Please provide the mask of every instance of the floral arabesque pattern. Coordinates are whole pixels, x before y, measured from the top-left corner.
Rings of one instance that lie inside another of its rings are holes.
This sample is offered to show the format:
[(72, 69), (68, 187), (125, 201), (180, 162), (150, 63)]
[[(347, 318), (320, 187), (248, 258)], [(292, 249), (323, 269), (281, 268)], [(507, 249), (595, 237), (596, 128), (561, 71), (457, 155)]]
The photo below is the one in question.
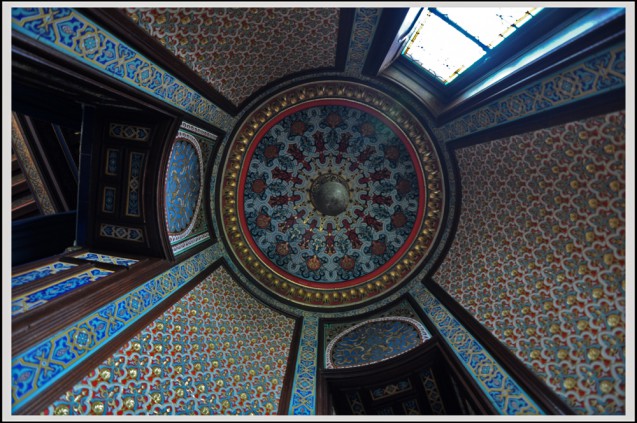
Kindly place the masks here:
[[(286, 116), (270, 128), (259, 141), (250, 160), (245, 182), (243, 205), (248, 231), (257, 247), (273, 264), (294, 277), (325, 284), (349, 281), (370, 274), (392, 259), (405, 244), (423, 207), (418, 200), (423, 197), (418, 181), (422, 181), (406, 147), (390, 127), (365, 111), (345, 106), (331, 105), (309, 107)], [(323, 215), (315, 209), (308, 193), (318, 176), (328, 174), (336, 175), (349, 186), (350, 204), (344, 212), (336, 216)]]
[(557, 392), (563, 395), (576, 412), (584, 414), (622, 414), (625, 407), (625, 112), (617, 112), (457, 150), (457, 158), (461, 173), (463, 200), (457, 235), (447, 257), (435, 275), (435, 280), (477, 319)]
[(237, 106), (258, 89), (277, 79), (289, 74), (315, 68), (333, 67), (335, 63), (339, 18), (339, 8), (128, 8), (123, 10), (138, 25), (156, 39), (206, 81)]
[(172, 415), (254, 414), (261, 415), (276, 414), (294, 327), (294, 320), (277, 313), (258, 302), (242, 290), (222, 267), (207, 278), (66, 393), (46, 409), (42, 414), (107, 415), (167, 414)]

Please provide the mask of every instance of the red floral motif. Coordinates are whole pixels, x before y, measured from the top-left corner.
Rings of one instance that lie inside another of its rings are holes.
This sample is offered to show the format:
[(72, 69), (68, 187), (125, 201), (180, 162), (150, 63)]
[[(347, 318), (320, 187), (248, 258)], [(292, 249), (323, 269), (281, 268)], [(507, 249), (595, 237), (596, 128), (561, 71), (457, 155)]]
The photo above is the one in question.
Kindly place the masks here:
[(372, 243), (371, 247), (371, 251), (373, 255), (377, 255), (379, 256), (384, 254), (386, 249), (386, 245), (383, 241), (374, 240)]
[(353, 269), (355, 265), (356, 261), (352, 256), (346, 255), (341, 259), (340, 264), (341, 268), (346, 271), (349, 271)]
[(404, 213), (399, 211), (399, 212), (394, 213), (394, 215), (392, 215), (391, 220), (393, 227), (398, 228), (402, 227), (406, 224), (407, 220), (407, 219)]
[(276, 253), (281, 256), (285, 256), (289, 254), (290, 251), (288, 242), (278, 242), (276, 245)]
[(385, 149), (385, 156), (388, 160), (393, 161), (394, 161), (398, 160), (400, 155), (400, 151), (397, 147), (393, 146), (391, 146)]
[(254, 181), (253, 182), (251, 188), (253, 192), (259, 194), (264, 192), (266, 188), (267, 184), (266, 183), (263, 179), (258, 179)]
[(320, 268), (322, 263), (321, 262), (319, 258), (315, 255), (307, 259), (306, 264), (308, 268), (312, 271), (316, 271)]
[(335, 112), (330, 112), (332, 113), (329, 113), (325, 120), (328, 125), (332, 128), (336, 128), (338, 126), (342, 123), (342, 119), (340, 115), (339, 114)]
[(299, 135), (303, 135), (307, 129), (307, 128), (306, 124), (302, 121), (296, 121), (292, 123), (290, 130), (290, 135), (295, 136)]
[(271, 218), (271, 217), (267, 215), (262, 213), (257, 216), (256, 221), (257, 226), (262, 229), (268, 228), (270, 226)]
[(408, 194), (411, 190), (411, 184), (409, 180), (405, 179), (400, 179), (397, 183), (396, 187), (399, 194), (404, 195)]
[(279, 150), (278, 146), (274, 145), (269, 145), (265, 147), (264, 151), (264, 155), (267, 159), (271, 160), (279, 156)]
[(373, 124), (369, 122), (364, 122), (360, 127), (360, 133), (365, 137), (370, 137), (374, 135), (375, 133), (375, 128)]

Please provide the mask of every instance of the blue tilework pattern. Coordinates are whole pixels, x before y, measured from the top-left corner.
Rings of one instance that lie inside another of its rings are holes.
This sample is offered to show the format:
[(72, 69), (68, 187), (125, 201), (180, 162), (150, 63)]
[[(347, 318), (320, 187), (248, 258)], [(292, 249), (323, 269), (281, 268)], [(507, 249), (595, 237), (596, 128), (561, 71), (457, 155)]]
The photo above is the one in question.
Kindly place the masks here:
[(104, 190), (102, 212), (113, 213), (115, 209), (116, 188), (112, 187), (105, 187)]
[(133, 87), (149, 94), (179, 109), (225, 130), (229, 130), (234, 120), (210, 101), (203, 97), (193, 89), (88, 19), (76, 10), (69, 8), (11, 8), (12, 28), (17, 31), (57, 50)]
[(435, 377), (431, 369), (427, 369), (422, 371), (420, 375), (420, 379), (423, 384), (427, 398), (429, 404), (433, 413), (437, 415), (442, 415), (446, 414), (443, 402), (436, 382)]
[(303, 326), (300, 339), (299, 351), (298, 352), (291, 399), (288, 414), (293, 415), (312, 415), (316, 414), (315, 406), (316, 396), (317, 359), (318, 343), (318, 318), (314, 317), (305, 317), (303, 320)]
[(130, 158), (130, 168), (128, 186), (127, 209), (126, 214), (129, 216), (140, 216), (141, 210), (139, 199), (140, 178), (141, 176), (144, 163), (145, 154), (139, 153), (131, 153)]
[(119, 160), (120, 154), (119, 150), (113, 149), (107, 149), (107, 161), (105, 173), (108, 175), (117, 175), (119, 170)]
[(187, 229), (195, 217), (199, 203), (201, 189), (202, 155), (195, 146), (196, 140), (190, 141), (180, 139), (174, 143), (169, 160), (166, 181), (166, 198), (165, 205), (168, 233), (179, 233)]
[(41, 267), (13, 276), (11, 286), (14, 288), (25, 284), (72, 268), (76, 266), (75, 264), (59, 262), (54, 262)]
[(136, 126), (116, 123), (111, 123), (109, 126), (109, 136), (116, 138), (137, 141), (148, 141), (151, 132), (150, 128)]
[(95, 268), (91, 268), (83, 272), (75, 274), (71, 276), (47, 285), (36, 290), (12, 299), (12, 317), (36, 308), (46, 303), (62, 296), (76, 289), (110, 275), (113, 271)]
[(328, 368), (340, 368), (367, 365), (383, 361), (406, 352), (422, 344), (429, 335), (425, 330), (417, 327), (410, 321), (397, 318), (387, 318), (383, 319), (374, 319), (355, 326), (336, 337), (327, 349)]
[(90, 261), (94, 261), (103, 263), (116, 264), (114, 265), (124, 266), (128, 267), (138, 262), (138, 260), (133, 259), (103, 254), (90, 252), (85, 253), (74, 256), (76, 258), (85, 260)]
[(346, 74), (359, 74), (361, 73), (379, 21), (382, 9), (376, 8), (357, 8), (356, 11), (350, 40), (345, 70)]
[(378, 400), (407, 391), (412, 389), (409, 379), (405, 379), (385, 386), (375, 388), (370, 390), (370, 395), (373, 401)]
[(100, 236), (105, 237), (119, 239), (138, 242), (143, 242), (144, 239), (143, 230), (138, 228), (119, 226), (120, 225), (102, 224), (100, 227)]
[(352, 415), (362, 415), (366, 414), (364, 406), (361, 398), (358, 392), (349, 392), (345, 393)]
[(205, 183), (202, 171), (209, 160), (218, 138), (216, 135), (194, 125), (184, 121), (181, 126), (174, 141), (166, 172), (164, 189), (166, 200), (164, 206), (169, 239), (174, 254), (178, 255), (210, 239), (210, 232), (207, 226), (203, 187)]
[(421, 285), (417, 285), (412, 289), (411, 293), (426, 314), (436, 326), (446, 341), (493, 405), (498, 412), (504, 415), (534, 415), (545, 414), (506, 372), (484, 348), (428, 290)]
[(211, 246), (175, 266), (121, 297), (95, 311), (12, 358), (11, 376), (12, 380), (12, 412), (14, 413), (27, 402), (60, 378), (75, 366), (92, 355), (107, 341), (120, 333), (151, 310), (192, 279), (218, 258), (217, 249)]
[(517, 91), (470, 112), (438, 128), (433, 129), (436, 136), (442, 141), (449, 141), (544, 111), (625, 86), (625, 78), (626, 58), (625, 45), (622, 43), (550, 75)]

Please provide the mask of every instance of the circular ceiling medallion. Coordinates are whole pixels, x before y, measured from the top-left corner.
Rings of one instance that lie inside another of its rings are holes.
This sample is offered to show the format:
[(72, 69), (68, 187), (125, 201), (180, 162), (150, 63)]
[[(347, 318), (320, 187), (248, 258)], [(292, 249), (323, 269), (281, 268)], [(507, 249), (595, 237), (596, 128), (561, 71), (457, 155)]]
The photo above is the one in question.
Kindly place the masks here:
[(165, 207), (166, 223), (171, 243), (187, 236), (192, 230), (201, 198), (203, 182), (203, 175), (201, 171), (202, 155), (197, 139), (186, 133), (179, 131), (171, 150), (167, 168), (165, 186)]
[(330, 81), (307, 84), (278, 94), (248, 116), (231, 142), (221, 178), (221, 220), (230, 250), (248, 273), (263, 287), (282, 298), (307, 306), (332, 308), (366, 302), (400, 285), (422, 264), (432, 246), (441, 223), (444, 200), (441, 164), (430, 139), (421, 125), (404, 107), (375, 89), (355, 83)]

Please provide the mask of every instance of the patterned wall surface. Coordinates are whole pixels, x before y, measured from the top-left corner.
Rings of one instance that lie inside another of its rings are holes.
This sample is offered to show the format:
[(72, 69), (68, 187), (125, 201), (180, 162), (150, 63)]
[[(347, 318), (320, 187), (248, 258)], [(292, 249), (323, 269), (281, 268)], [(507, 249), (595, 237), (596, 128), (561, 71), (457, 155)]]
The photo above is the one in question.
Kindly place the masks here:
[(435, 280), (550, 386), (564, 397), (576, 412), (584, 414), (623, 413), (625, 408), (625, 144), (625, 112), (617, 112), (458, 150), (457, 155), (462, 177), (463, 204), (457, 234), (447, 257), (435, 275)]
[(169, 104), (227, 131), (231, 129), (235, 120), (184, 83), (168, 73), (159, 66), (125, 44), (74, 9), (66, 8), (11, 8), (12, 29), (32, 38), (88, 65), (107, 75), (157, 98)]
[(218, 91), (237, 106), (259, 88), (288, 74), (321, 67), (333, 67), (335, 63), (339, 18), (339, 8), (243, 8), (129, 8), (124, 10), (132, 20), (153, 37), (157, 39), (170, 51)]
[(276, 414), (294, 327), (294, 321), (261, 304), (243, 291), (223, 268), (219, 268), (106, 360), (45, 410), (42, 414), (101, 415), (136, 415), (140, 414), (181, 415), (248, 414), (263, 415)]
[(625, 44), (620, 44), (552, 74), (511, 94), (505, 96), (487, 105), (474, 110), (463, 116), (432, 130), (441, 141), (448, 141), (478, 132), (501, 124), (506, 123), (563, 105), (625, 86), (626, 58)]
[(210, 238), (204, 210), (204, 183), (205, 167), (208, 163), (218, 136), (184, 121), (179, 130), (172, 147), (165, 178), (165, 211), (169, 240), (175, 255), (182, 253)]
[(209, 247), (143, 284), (119, 298), (80, 319), (21, 353), (12, 357), (11, 365), (12, 391), (12, 412), (16, 413), (23, 405), (63, 376), (78, 363), (95, 353), (106, 341), (116, 336), (135, 321), (143, 316), (202, 271), (218, 258), (219, 248)]
[(417, 347), (432, 337), (421, 323), (413, 319), (395, 316), (371, 319), (358, 324), (346, 330), (337, 336), (326, 348), (326, 368), (343, 368), (369, 365), (395, 357)]
[(439, 331), (452, 350), (498, 413), (505, 415), (532, 415), (545, 414), (540, 408), (517, 383), (464, 327), (423, 285), (419, 284), (413, 287), (411, 294), (416, 300), (422, 309)]

